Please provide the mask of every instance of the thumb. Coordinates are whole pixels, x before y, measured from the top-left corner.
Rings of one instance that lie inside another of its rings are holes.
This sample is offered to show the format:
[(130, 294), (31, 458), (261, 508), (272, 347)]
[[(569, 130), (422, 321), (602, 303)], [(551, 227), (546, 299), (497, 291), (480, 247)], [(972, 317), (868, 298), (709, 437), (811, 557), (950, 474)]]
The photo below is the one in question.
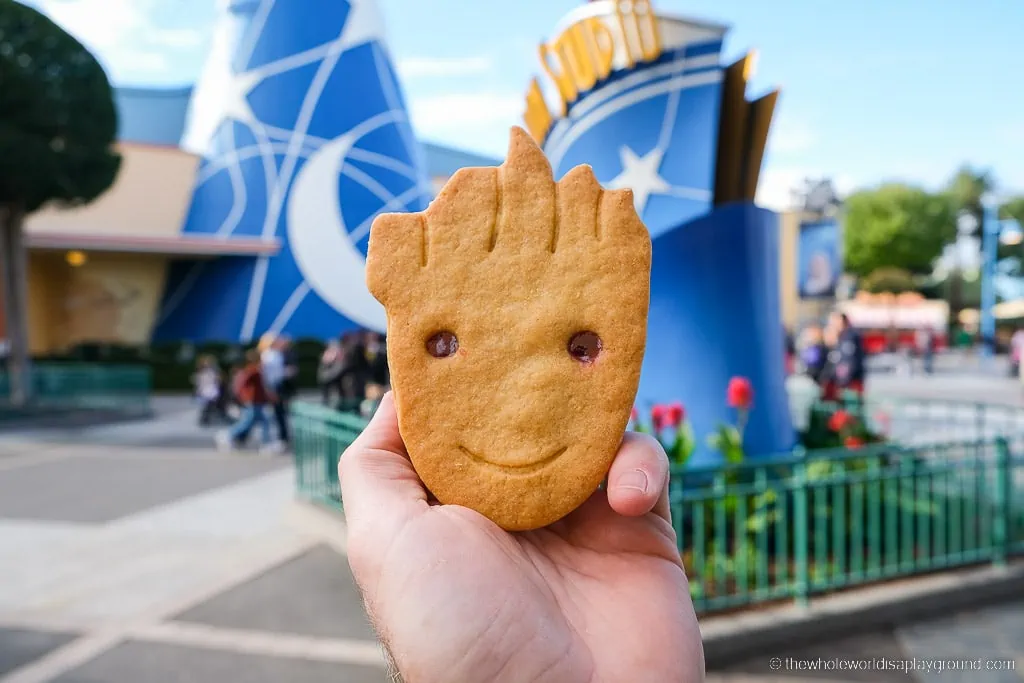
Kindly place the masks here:
[(393, 534), (408, 515), (426, 502), (426, 492), (409, 459), (398, 429), (398, 421), (392, 392), (388, 392), (383, 398), (373, 418), (364, 430), (343, 453), (339, 462), (339, 479), (344, 510), (350, 536), (358, 536), (372, 526), (377, 533)]

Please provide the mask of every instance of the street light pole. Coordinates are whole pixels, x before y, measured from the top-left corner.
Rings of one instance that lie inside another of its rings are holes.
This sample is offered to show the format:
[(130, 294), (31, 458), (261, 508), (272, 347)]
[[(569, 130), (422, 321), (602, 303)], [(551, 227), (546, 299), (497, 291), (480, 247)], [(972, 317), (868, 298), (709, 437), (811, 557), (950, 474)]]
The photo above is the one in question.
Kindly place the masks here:
[(995, 302), (994, 277), (995, 278), (1000, 227), (998, 216), (998, 204), (990, 194), (982, 198), (983, 213), (982, 236), (982, 265), (980, 315), (980, 324), (979, 328), (982, 344), (980, 351), (983, 358), (993, 357), (995, 350), (995, 321), (993, 313)]
[(1000, 220), (998, 214), (999, 204), (992, 195), (986, 195), (982, 198), (983, 214), (982, 237), (982, 269), (980, 315), (980, 325), (979, 329), (983, 342), (981, 352), (984, 357), (992, 357), (995, 351), (995, 324), (994, 309), (996, 301), (995, 282), (997, 268), (998, 248), (1000, 242), (1009, 245), (1019, 244), (1024, 238), (1022, 227), (1013, 219)]

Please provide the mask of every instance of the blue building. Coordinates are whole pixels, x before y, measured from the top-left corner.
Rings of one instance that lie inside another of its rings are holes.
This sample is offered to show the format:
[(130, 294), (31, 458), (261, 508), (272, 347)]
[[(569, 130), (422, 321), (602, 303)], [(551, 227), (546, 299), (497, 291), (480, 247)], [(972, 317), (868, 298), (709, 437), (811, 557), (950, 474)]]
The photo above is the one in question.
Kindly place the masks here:
[[(423, 210), (446, 178), (463, 165), (498, 165), (499, 161), (418, 141), (413, 132), (374, 0), (309, 0), (305, 3), (262, 3), (234, 0), (223, 5), (206, 68), (194, 87), (158, 91), (122, 88), (118, 93), (125, 168), (115, 188), (85, 213), (77, 212), (78, 228), (62, 229), (56, 217), (43, 215), (30, 235), (51, 251), (66, 250), (68, 269), (50, 259), (45, 283), (63, 282), (65, 298), (89, 295), (107, 305), (107, 317), (67, 314), (49, 326), (64, 329), (63, 343), (80, 339), (249, 341), (269, 331), (323, 339), (359, 327), (385, 332), (386, 314), (365, 286), (365, 256), (370, 224), (379, 212)], [(734, 375), (749, 378), (759, 399), (746, 431), (749, 452), (784, 451), (793, 441), (784, 387), (781, 276), (780, 229), (778, 216), (753, 205), (777, 92), (746, 99), (753, 54), (727, 65), (720, 60), (726, 26), (653, 12), (649, 2), (637, 0), (626, 9), (614, 0), (597, 0), (573, 9), (542, 48), (545, 72), (530, 85), (525, 102), (525, 124), (544, 149), (558, 178), (578, 164), (589, 164), (605, 187), (633, 189), (637, 210), (650, 230), (654, 247), (648, 345), (638, 403), (682, 401), (700, 435), (734, 419), (725, 405), (725, 387)]]

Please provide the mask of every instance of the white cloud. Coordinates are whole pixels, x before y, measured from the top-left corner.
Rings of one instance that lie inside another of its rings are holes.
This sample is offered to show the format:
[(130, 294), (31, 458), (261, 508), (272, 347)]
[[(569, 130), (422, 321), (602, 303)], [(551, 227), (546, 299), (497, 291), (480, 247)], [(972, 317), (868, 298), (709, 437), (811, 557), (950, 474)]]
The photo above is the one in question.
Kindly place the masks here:
[[(157, 80), (174, 71), (180, 52), (193, 52), (203, 47), (209, 29), (199, 21), (193, 26), (170, 26), (157, 13), (168, 6), (161, 4), (162, 0), (33, 0), (33, 4), (87, 46), (103, 64), (115, 82), (152, 78)], [(197, 6), (201, 3), (192, 1), (189, 6)]]
[(194, 49), (203, 46), (207, 37), (207, 31), (198, 28), (166, 28), (157, 30), (151, 34), (150, 39), (153, 43), (176, 49)]
[(818, 142), (818, 137), (812, 127), (807, 124), (784, 117), (780, 117), (770, 129), (766, 150), (770, 153), (785, 155), (797, 154), (812, 148)]
[(118, 47), (129, 37), (133, 36), (146, 27), (145, 14), (141, 3), (136, 0), (37, 0), (35, 4), (56, 22), (92, 49), (103, 51)]
[(506, 151), (509, 127), (522, 124), (522, 113), (525, 107), (522, 94), (517, 92), (485, 91), (477, 93), (451, 93), (409, 97), (409, 104), (412, 121), (417, 134), (420, 138), (501, 158)]
[(763, 207), (778, 211), (789, 209), (792, 205), (792, 192), (800, 183), (805, 176), (802, 172), (792, 169), (769, 169), (762, 169), (757, 191), (756, 202)]
[(518, 122), (525, 106), (522, 94), (497, 92), (452, 93), (410, 98), (411, 115), (416, 128), (426, 137), (433, 137), (470, 128), (494, 130), (502, 138), (506, 137), (505, 125), (511, 126)]
[(456, 77), (485, 74), (492, 69), (493, 63), (490, 58), (482, 56), (475, 56), (462, 58), (447, 58), (413, 57), (398, 60), (397, 69), (400, 75), (404, 79), (446, 77)]
[(857, 182), (851, 177), (845, 174), (834, 174), (821, 169), (792, 167), (780, 167), (769, 164), (762, 170), (755, 202), (761, 206), (777, 211), (787, 210), (793, 207), (793, 191), (799, 189), (806, 178), (831, 178), (836, 191), (842, 196), (857, 188)]

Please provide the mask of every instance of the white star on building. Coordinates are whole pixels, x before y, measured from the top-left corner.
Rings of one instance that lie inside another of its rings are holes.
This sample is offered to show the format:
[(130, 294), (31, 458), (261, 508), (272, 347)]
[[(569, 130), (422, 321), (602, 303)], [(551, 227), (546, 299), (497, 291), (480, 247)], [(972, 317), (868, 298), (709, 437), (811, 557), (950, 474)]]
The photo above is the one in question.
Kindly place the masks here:
[(634, 194), (634, 201), (637, 212), (642, 216), (644, 210), (649, 199), (652, 194), (664, 194), (672, 188), (659, 174), (660, 167), (665, 151), (657, 147), (640, 158), (629, 146), (621, 146), (620, 151), (620, 157), (622, 168), (622, 172), (607, 184), (611, 189), (631, 189)]

